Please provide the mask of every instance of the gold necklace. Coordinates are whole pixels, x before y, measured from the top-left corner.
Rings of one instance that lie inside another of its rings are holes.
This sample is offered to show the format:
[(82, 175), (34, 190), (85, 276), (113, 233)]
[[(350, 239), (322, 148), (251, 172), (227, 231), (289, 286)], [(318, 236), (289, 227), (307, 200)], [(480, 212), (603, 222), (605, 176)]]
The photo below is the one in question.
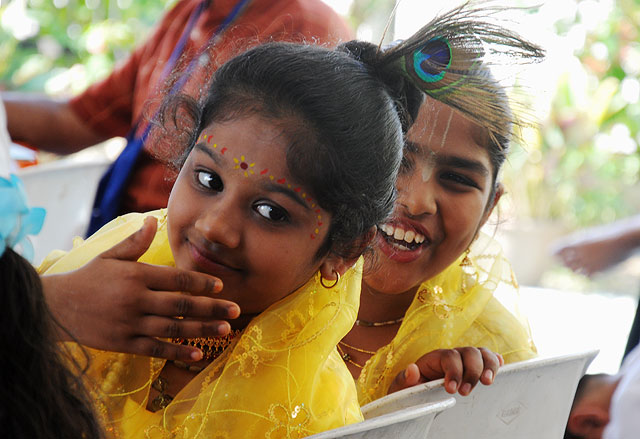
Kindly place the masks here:
[(363, 365), (362, 365), (352, 360), (350, 355), (343, 350), (338, 343), (337, 347), (338, 351), (341, 356), (342, 360), (351, 364), (361, 369), (365, 366)]
[(351, 364), (361, 369), (365, 366), (356, 362), (352, 359), (350, 354), (346, 353), (342, 348), (341, 345), (358, 352), (363, 353), (369, 355), (373, 355), (377, 352), (363, 349), (350, 345), (342, 341), (339, 341), (337, 347), (338, 351), (341, 356), (342, 360)]
[[(210, 362), (214, 360), (223, 353), (226, 348), (231, 344), (234, 338), (241, 334), (242, 330), (232, 330), (226, 336), (188, 339), (182, 338), (172, 338), (172, 342), (184, 345), (194, 346), (200, 349), (203, 353), (203, 359)], [(152, 388), (158, 391), (159, 395), (154, 398), (151, 403), (151, 410), (155, 412), (168, 406), (173, 399), (173, 396), (167, 393), (168, 382), (166, 378), (159, 376), (152, 382)], [(170, 362), (180, 368), (196, 373), (200, 372), (205, 368), (200, 366), (191, 365), (181, 361), (175, 360)]]
[(402, 322), (404, 317), (404, 316), (397, 319), (387, 321), (379, 322), (372, 322), (359, 319), (356, 320), (356, 325), (364, 327), (376, 327), (387, 326), (397, 324)]
[(172, 338), (172, 342), (174, 343), (196, 347), (202, 351), (203, 355), (203, 360), (212, 361), (218, 357), (232, 342), (234, 338), (241, 334), (242, 330), (231, 330), (226, 336), (187, 339), (183, 338)]
[(369, 355), (373, 355), (377, 352), (375, 351), (371, 351), (363, 349), (350, 345), (343, 341), (339, 341), (339, 345), (340, 344), (350, 349), (354, 350), (358, 352), (364, 353)]
[(152, 412), (156, 412), (168, 406), (171, 401), (173, 400), (173, 396), (165, 392), (168, 386), (168, 382), (165, 378), (158, 376), (152, 383), (152, 388), (156, 390), (159, 394), (151, 401), (151, 405), (150, 407)]

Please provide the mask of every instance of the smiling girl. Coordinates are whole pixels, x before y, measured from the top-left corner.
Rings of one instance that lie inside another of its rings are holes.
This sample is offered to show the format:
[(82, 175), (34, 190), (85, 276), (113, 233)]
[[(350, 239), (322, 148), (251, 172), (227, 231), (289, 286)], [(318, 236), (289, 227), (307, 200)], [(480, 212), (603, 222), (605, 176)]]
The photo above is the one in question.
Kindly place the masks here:
[[(502, 363), (525, 360), (536, 355), (528, 325), (517, 310), (517, 282), (498, 244), (480, 231), (505, 190), (497, 177), (508, 152), (514, 118), (504, 89), (487, 73), (489, 95), (484, 104), (460, 109), (429, 98), (422, 104), (418, 117), (407, 134), (403, 161), (397, 182), (398, 196), (391, 220), (379, 225), (371, 267), (365, 272), (358, 318), (354, 327), (339, 344), (338, 349), (357, 382), (360, 403), (364, 405), (393, 391), (423, 382), (444, 377), (447, 392), (468, 395), (477, 383), (490, 384)], [(532, 50), (520, 53), (524, 58), (539, 59), (543, 51), (531, 45)]]
[[(499, 147), (491, 142), (483, 129), (451, 108), (428, 98), (407, 136), (405, 155), (398, 179), (398, 197), (392, 219), (379, 227), (375, 248), (376, 266), (364, 278), (357, 323), (339, 346), (357, 383), (361, 405), (365, 404), (396, 390), (425, 381), (445, 377), (445, 388), (452, 393), (469, 394), (479, 380), (489, 385), (502, 361), (511, 362), (527, 359), (537, 355), (527, 324), (503, 305), (517, 300), (517, 283), (498, 244), (480, 231), (503, 193), (503, 187), (497, 180), (497, 173), (506, 155), (506, 144)], [(507, 300), (502, 303), (494, 294), (499, 289)], [(494, 351), (504, 357), (495, 359)]]
[[(423, 96), (419, 89), (435, 87), (434, 94), (457, 101), (456, 92), (478, 93), (481, 72), (474, 67), (484, 51), (475, 36), (483, 27), (447, 28), (467, 12), (459, 9), (387, 52), (369, 43), (349, 42), (333, 51), (313, 46), (277, 43), (256, 47), (226, 63), (215, 73), (212, 86), (202, 103), (185, 96), (167, 97), (154, 136), (180, 169), (167, 209), (143, 214), (130, 214), (115, 220), (55, 262), (49, 261), (48, 273), (66, 273), (106, 254), (132, 256), (126, 245), (139, 241), (149, 247), (138, 261), (207, 273), (221, 279), (223, 286), (217, 297), (237, 303), (241, 311), (227, 336), (207, 339), (185, 339), (172, 331), (182, 312), (162, 320), (174, 342), (198, 345), (205, 357), (189, 363), (91, 350), (90, 385), (109, 435), (127, 437), (302, 437), (361, 419), (354, 382), (335, 348), (356, 320), (363, 269), (358, 257), (394, 208), (396, 178), (402, 157), (404, 134), (418, 112)], [(76, 273), (86, 284), (93, 281), (81, 267)]]
[(241, 311), (228, 336), (194, 340), (174, 337), (174, 342), (197, 345), (205, 355), (191, 363), (91, 350), (90, 386), (110, 436), (247, 437), (301, 437), (361, 419), (354, 383), (334, 347), (353, 324), (357, 313), (362, 267), (356, 261), (374, 234), (374, 225), (385, 220), (393, 208), (395, 181), (402, 156), (403, 132), (418, 109), (423, 95), (407, 81), (399, 66), (373, 67), (383, 56), (374, 46), (351, 41), (336, 51), (311, 46), (277, 43), (257, 47), (221, 66), (203, 103), (184, 96), (168, 97), (153, 135), (173, 155), (180, 170), (166, 210), (121, 216), (52, 264), (46, 274), (69, 272), (90, 261), (112, 246), (138, 240), (153, 241), (138, 261), (206, 273), (221, 279), (223, 286), (218, 298), (235, 302)]

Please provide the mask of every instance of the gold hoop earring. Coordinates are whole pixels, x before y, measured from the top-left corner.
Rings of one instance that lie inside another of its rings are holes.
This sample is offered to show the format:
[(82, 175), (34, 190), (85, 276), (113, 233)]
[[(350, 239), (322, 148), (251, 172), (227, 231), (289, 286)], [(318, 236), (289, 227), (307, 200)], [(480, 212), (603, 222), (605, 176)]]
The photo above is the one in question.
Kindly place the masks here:
[(331, 289), (335, 287), (338, 283), (340, 280), (340, 273), (334, 270), (332, 270), (334, 274), (335, 272), (336, 278), (333, 284), (329, 285), (325, 284), (323, 277), (321, 273), (320, 281), (321, 285), (325, 288), (327, 289)]

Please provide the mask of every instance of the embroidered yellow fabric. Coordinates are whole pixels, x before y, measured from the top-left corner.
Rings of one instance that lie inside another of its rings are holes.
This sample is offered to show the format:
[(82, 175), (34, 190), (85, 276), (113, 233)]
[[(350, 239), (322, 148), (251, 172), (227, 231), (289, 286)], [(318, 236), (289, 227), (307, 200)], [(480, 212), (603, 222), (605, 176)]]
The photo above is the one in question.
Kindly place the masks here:
[[(230, 347), (181, 390), (164, 410), (153, 413), (146, 410), (151, 385), (162, 369), (165, 361), (146, 357), (87, 349), (91, 358), (86, 380), (110, 437), (135, 438), (298, 438), (362, 420), (353, 379), (337, 353), (335, 346), (354, 324), (357, 315), (362, 269), (362, 260), (346, 273), (335, 288), (327, 289), (321, 286), (319, 273), (298, 290), (273, 305), (256, 317)], [(129, 214), (114, 220), (86, 241), (77, 241), (71, 251), (63, 256), (58, 252), (44, 261), (41, 270), (47, 274), (65, 272), (79, 267), (141, 227), (145, 216), (154, 215), (159, 219), (158, 232), (149, 250), (140, 258), (141, 262), (172, 266), (173, 260), (167, 240), (164, 210), (141, 214)]]
[(534, 357), (537, 353), (526, 319), (520, 315), (518, 308), (518, 286), (510, 266), (497, 242), (485, 234), (480, 234), (473, 244), (468, 256), (470, 264), (462, 263), (465, 254), (441, 273), (420, 286), (394, 339), (387, 345), (381, 348), (366, 363), (357, 382), (359, 402), (363, 405), (386, 395), (391, 382), (405, 367), (427, 353), (436, 349), (470, 346), (485, 347), (502, 354), (507, 363), (520, 361)]

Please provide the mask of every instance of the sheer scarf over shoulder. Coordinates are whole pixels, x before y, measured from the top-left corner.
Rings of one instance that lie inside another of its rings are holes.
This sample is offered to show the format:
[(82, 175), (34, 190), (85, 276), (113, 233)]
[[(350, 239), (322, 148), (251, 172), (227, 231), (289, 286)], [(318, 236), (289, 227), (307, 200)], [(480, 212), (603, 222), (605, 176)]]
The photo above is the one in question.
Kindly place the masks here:
[[(87, 349), (90, 359), (86, 382), (95, 399), (96, 406), (111, 437), (160, 438), (236, 438), (243, 437), (298, 438), (361, 420), (354, 381), (334, 348), (354, 323), (357, 313), (363, 262), (359, 261), (357, 265), (346, 273), (335, 288), (327, 289), (321, 286), (318, 273), (306, 285), (270, 307), (254, 319), (232, 345), (180, 391), (165, 409), (152, 413), (146, 410), (151, 385), (163, 368), (164, 360), (140, 356)], [(147, 215), (155, 215), (159, 220), (158, 232), (149, 250), (139, 260), (143, 262), (170, 266), (174, 264), (167, 238), (165, 212), (161, 210), (143, 214), (129, 214), (112, 221), (86, 241), (78, 240), (71, 251), (65, 254), (53, 254), (41, 265), (41, 271), (48, 274), (73, 270), (139, 229)], [(79, 347), (71, 344), (71, 349), (81, 361), (83, 357)]]
[(387, 345), (378, 350), (366, 363), (357, 382), (359, 400), (362, 405), (386, 395), (391, 382), (406, 366), (432, 350), (468, 346), (485, 347), (502, 354), (507, 363), (529, 359), (537, 354), (526, 319), (520, 315), (518, 307), (518, 285), (499, 244), (489, 236), (481, 234), (474, 242), (466, 259), (464, 254), (440, 274), (420, 285), (414, 298), (394, 339)]

